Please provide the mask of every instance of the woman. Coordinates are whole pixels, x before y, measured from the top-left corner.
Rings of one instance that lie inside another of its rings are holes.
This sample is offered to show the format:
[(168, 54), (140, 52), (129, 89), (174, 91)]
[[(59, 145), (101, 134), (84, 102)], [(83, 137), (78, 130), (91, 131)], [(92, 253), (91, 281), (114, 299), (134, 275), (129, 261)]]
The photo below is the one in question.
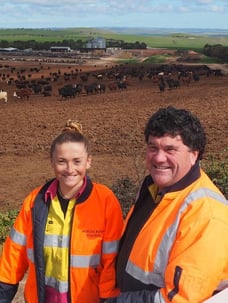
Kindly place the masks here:
[(86, 173), (92, 164), (87, 140), (82, 133), (81, 125), (73, 121), (69, 120), (61, 134), (54, 139), (50, 149), (51, 163), (55, 174), (55, 178), (31, 192), (25, 200), (8, 238), (5, 243), (0, 262), (0, 303), (9, 303), (15, 295), (19, 282), (28, 270), (28, 274), (24, 294), (26, 303), (96, 303), (118, 295), (118, 291), (115, 287), (115, 263), (123, 222), (120, 204), (110, 189), (103, 185), (92, 182)]

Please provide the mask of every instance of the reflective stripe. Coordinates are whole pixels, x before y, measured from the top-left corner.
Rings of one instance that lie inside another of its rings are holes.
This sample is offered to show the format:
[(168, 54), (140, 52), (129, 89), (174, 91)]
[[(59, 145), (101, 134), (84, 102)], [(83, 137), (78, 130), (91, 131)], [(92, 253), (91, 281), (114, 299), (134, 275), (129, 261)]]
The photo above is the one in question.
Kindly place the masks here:
[(71, 259), (71, 267), (83, 268), (94, 267), (98, 266), (100, 263), (100, 255), (98, 254), (94, 255), (85, 256), (79, 255), (72, 255), (70, 259)]
[[(100, 255), (93, 255), (91, 256), (72, 256), (72, 262), (71, 262), (73, 267), (87, 267), (92, 266), (92, 267), (96, 266), (100, 264)], [(52, 247), (67, 248), (69, 247), (69, 243), (70, 237), (65, 235), (66, 236), (50, 235), (45, 235), (44, 244), (45, 247)], [(103, 242), (102, 251), (103, 254), (117, 253), (118, 251), (118, 247), (119, 241), (106, 241), (108, 242)]]
[(9, 236), (11, 240), (17, 244), (24, 246), (26, 245), (27, 237), (23, 234), (19, 232), (13, 227), (10, 232), (10, 235)]
[(31, 249), (27, 249), (27, 256), (29, 260), (33, 263), (34, 263), (34, 250), (30, 248)]
[(51, 247), (68, 248), (69, 246), (69, 239), (70, 239), (68, 235), (49, 235), (45, 234), (44, 241), (44, 246), (47, 247)]
[(102, 252), (105, 254), (117, 253), (118, 251), (118, 249), (119, 241), (105, 241), (107, 242), (103, 242), (102, 248)]
[(153, 284), (159, 287), (163, 287), (165, 286), (163, 276), (160, 274), (152, 272), (146, 272), (134, 264), (129, 260), (128, 260), (126, 268), (126, 272), (130, 274), (132, 276), (145, 284)]
[(56, 279), (53, 277), (45, 277), (45, 285), (49, 286), (55, 289), (60, 293), (64, 293), (68, 291), (68, 282), (66, 281), (60, 281)]
[(209, 197), (218, 201), (219, 202), (224, 203), (222, 204), (228, 205), (228, 202), (223, 195), (208, 188), (201, 188), (191, 193), (190, 194), (185, 200), (190, 200), (188, 201), (189, 203), (192, 202), (194, 200), (199, 199), (205, 197)]
[(126, 268), (126, 272), (135, 278), (146, 284), (154, 284), (160, 287), (165, 287), (164, 278), (170, 252), (174, 242), (178, 228), (182, 213), (185, 211), (188, 206), (196, 200), (203, 198), (211, 198), (216, 200), (228, 206), (228, 202), (222, 195), (207, 188), (201, 188), (191, 193), (186, 197), (178, 211), (175, 221), (173, 223), (167, 230), (160, 242), (160, 246), (158, 248), (157, 254), (154, 260), (154, 269), (150, 272), (146, 272), (128, 260)]
[[(99, 265), (100, 263), (100, 255), (83, 256), (73, 255), (71, 257), (71, 266), (74, 267), (82, 268), (95, 267)], [(33, 249), (27, 249), (27, 255), (29, 260), (34, 263), (34, 253)]]
[(190, 204), (199, 199), (204, 198), (212, 198), (222, 203), (227, 204), (227, 202), (225, 198), (221, 195), (207, 188), (201, 188), (191, 193), (186, 197), (178, 211), (176, 218), (172, 225), (168, 228), (166, 233), (164, 234), (163, 238), (160, 243), (160, 247), (158, 248), (158, 252), (155, 261), (154, 271), (156, 272), (160, 272), (161, 271), (164, 278), (165, 269), (167, 268), (168, 258), (175, 239), (182, 213), (183, 213)]
[[(73, 267), (82, 268), (95, 267), (99, 265), (100, 263), (100, 255), (83, 256), (73, 255), (72, 255), (70, 259), (71, 259), (71, 266)], [(27, 255), (29, 260), (33, 263), (34, 263), (34, 253), (33, 249), (27, 249)], [(50, 286), (52, 286), (51, 284)]]
[(166, 302), (162, 296), (161, 292), (160, 291), (160, 290), (156, 292), (155, 295), (154, 299), (154, 303), (166, 303)]

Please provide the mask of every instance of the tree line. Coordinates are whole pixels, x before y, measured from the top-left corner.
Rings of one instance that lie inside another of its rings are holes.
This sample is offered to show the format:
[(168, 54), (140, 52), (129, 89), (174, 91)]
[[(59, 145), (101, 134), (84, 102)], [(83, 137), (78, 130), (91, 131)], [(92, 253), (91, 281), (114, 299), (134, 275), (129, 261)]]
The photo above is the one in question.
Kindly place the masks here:
[[(39, 42), (35, 40), (21, 41), (17, 40), (10, 42), (6, 40), (0, 40), (0, 48), (7, 48), (11, 47), (16, 48), (21, 50), (30, 49), (39, 51), (40, 50), (49, 50), (53, 46), (64, 46), (69, 47), (73, 50), (79, 50), (86, 49), (86, 45), (88, 41), (79, 39), (80, 40), (76, 40), (71, 39), (69, 40), (64, 40), (55, 42), (51, 41)], [(228, 48), (220, 44), (212, 45), (206, 44), (203, 49), (203, 52), (206, 56), (221, 59), (222, 62), (228, 62)], [(112, 47), (126, 49), (147, 49), (147, 44), (143, 42), (135, 41), (137, 42), (126, 42), (123, 40), (106, 39), (106, 48), (110, 48)]]
[(216, 58), (221, 59), (222, 62), (228, 62), (228, 47), (223, 46), (219, 44), (215, 45), (211, 45), (207, 44), (204, 47), (203, 52), (206, 56)]
[[(12, 42), (10, 42), (6, 40), (0, 40), (0, 48), (10, 48), (8, 47), (16, 48), (22, 50), (29, 49), (38, 50), (48, 50), (53, 46), (64, 46), (69, 47), (73, 50), (80, 50), (86, 48), (86, 45), (88, 41), (79, 40), (75, 40), (71, 39), (73, 40), (64, 40), (55, 42), (51, 41), (39, 42), (35, 40), (31, 40), (25, 41), (16, 40)], [(146, 43), (137, 41), (132, 43), (123, 41), (124, 40), (119, 40), (107, 39), (106, 42), (106, 48), (113, 47), (115, 47), (125, 49), (144, 49), (148, 48)]]

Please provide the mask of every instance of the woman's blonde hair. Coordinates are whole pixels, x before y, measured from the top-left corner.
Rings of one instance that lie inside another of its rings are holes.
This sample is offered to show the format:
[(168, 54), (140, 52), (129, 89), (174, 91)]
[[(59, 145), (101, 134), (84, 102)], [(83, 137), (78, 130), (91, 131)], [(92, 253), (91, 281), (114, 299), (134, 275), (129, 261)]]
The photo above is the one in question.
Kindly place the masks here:
[(61, 144), (68, 142), (76, 142), (83, 143), (87, 152), (89, 153), (89, 146), (87, 138), (83, 135), (82, 129), (82, 125), (77, 121), (68, 119), (62, 131), (53, 141), (51, 145), (50, 152), (51, 159), (53, 156), (53, 154), (56, 148), (56, 145)]
[(72, 120), (69, 119), (66, 123), (64, 128), (63, 131), (63, 132), (68, 131), (74, 131), (78, 132), (82, 134), (82, 126), (79, 122)]

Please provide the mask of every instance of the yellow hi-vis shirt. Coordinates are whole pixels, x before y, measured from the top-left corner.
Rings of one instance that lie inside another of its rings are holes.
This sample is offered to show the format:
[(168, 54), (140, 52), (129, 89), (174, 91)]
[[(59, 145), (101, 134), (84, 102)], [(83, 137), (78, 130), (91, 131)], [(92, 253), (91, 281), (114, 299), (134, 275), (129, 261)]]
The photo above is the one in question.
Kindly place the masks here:
[(63, 294), (68, 292), (68, 282), (69, 260), (69, 250), (70, 236), (72, 216), (75, 203), (76, 199), (70, 200), (68, 206), (65, 216), (61, 208), (61, 205), (56, 195), (55, 197), (51, 202), (47, 220), (45, 232), (44, 247), (44, 255), (46, 267), (45, 268), (45, 285), (51, 287), (56, 292)]

